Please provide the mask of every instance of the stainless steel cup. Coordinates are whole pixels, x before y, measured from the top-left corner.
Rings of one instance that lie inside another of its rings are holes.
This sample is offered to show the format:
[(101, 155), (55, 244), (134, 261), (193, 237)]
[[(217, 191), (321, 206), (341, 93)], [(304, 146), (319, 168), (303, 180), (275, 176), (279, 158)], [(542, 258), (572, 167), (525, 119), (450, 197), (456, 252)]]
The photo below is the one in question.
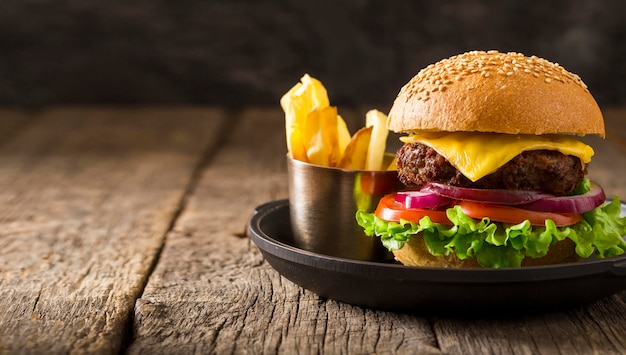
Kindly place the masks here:
[[(305, 250), (332, 256), (352, 259), (373, 261), (387, 259), (390, 254), (385, 249), (378, 238), (366, 236), (356, 221), (355, 217), (357, 210), (369, 212), (374, 211), (381, 197), (401, 186), (398, 180), (396, 171), (371, 171), (349, 170), (315, 165), (292, 159), (288, 155), (289, 196), (290, 215), (295, 246)], [(392, 160), (392, 155), (385, 157)]]

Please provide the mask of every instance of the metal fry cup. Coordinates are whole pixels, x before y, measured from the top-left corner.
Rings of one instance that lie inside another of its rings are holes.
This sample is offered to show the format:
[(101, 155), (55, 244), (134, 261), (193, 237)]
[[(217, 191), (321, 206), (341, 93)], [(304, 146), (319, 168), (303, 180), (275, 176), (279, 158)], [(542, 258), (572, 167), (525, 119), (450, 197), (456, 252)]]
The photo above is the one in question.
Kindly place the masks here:
[[(374, 211), (381, 197), (401, 187), (396, 171), (376, 171), (350, 170), (316, 165), (296, 160), (287, 156), (289, 183), (289, 204), (292, 229), (295, 247), (330, 256), (360, 260), (377, 261), (389, 259), (389, 254), (378, 238), (365, 235), (362, 228), (357, 224), (355, 216), (358, 210), (369, 212)], [(391, 162), (392, 156), (388, 154), (385, 158)]]

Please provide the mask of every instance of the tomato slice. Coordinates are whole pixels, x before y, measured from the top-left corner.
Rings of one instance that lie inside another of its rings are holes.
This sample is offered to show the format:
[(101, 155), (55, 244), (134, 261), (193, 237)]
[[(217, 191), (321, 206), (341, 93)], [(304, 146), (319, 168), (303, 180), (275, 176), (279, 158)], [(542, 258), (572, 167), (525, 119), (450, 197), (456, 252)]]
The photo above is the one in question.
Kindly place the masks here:
[(395, 199), (395, 193), (384, 196), (380, 201), (375, 212), (375, 215), (380, 218), (387, 221), (393, 221), (398, 222), (402, 219), (417, 223), (424, 217), (428, 216), (432, 222), (447, 225), (452, 225), (446, 214), (445, 210), (418, 209), (416, 208), (406, 208), (405, 204), (397, 202)]
[(468, 201), (460, 201), (459, 204), (463, 212), (467, 215), (472, 218), (480, 219), (486, 217), (493, 221), (508, 223), (513, 224), (517, 224), (527, 220), (533, 225), (538, 226), (544, 226), (546, 218), (553, 221), (557, 227), (573, 225), (581, 220), (581, 214), (569, 214), (546, 212), (532, 211), (514, 207), (490, 204)]

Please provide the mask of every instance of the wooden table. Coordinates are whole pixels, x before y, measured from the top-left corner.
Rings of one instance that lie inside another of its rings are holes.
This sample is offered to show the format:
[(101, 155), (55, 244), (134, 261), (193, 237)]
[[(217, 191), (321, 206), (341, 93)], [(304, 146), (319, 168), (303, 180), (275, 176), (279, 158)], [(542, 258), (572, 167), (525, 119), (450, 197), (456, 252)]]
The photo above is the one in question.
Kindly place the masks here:
[[(511, 353), (614, 354), (626, 352), (626, 292), (572, 310), (533, 315), (459, 319), (380, 311), (323, 299), (285, 279), (269, 266), (244, 231), (255, 205), (287, 197), (283, 114), (277, 107), (231, 110), (208, 107), (56, 107), (33, 112), (9, 109), (0, 111), (0, 353), (285, 353), (387, 353), (456, 354)], [(589, 138), (596, 151), (589, 176), (602, 184), (609, 195), (626, 196), (626, 110), (606, 109), (607, 139)], [(342, 111), (355, 128), (364, 121), (363, 110)]]

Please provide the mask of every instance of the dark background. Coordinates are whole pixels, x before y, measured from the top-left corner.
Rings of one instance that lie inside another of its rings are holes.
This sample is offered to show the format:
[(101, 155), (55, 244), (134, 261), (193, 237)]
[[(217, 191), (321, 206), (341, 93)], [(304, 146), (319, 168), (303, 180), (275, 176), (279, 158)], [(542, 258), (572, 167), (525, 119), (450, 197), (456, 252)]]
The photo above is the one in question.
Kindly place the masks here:
[(31, 107), (54, 104), (123, 103), (217, 104), (237, 107), (248, 104), (278, 105), (279, 98), (306, 72), (322, 80), (334, 105), (379, 105), (387, 110), (400, 87), (421, 68), (442, 58), (473, 49), (516, 51), (549, 59), (580, 75), (602, 106), (626, 105), (626, 0), (516, 1), (418, 1), (402, 0), (380, 1), (303, 1), (293, 0), (259, 1), (72, 0), (1, 0), (0, 5), (0, 104)]

